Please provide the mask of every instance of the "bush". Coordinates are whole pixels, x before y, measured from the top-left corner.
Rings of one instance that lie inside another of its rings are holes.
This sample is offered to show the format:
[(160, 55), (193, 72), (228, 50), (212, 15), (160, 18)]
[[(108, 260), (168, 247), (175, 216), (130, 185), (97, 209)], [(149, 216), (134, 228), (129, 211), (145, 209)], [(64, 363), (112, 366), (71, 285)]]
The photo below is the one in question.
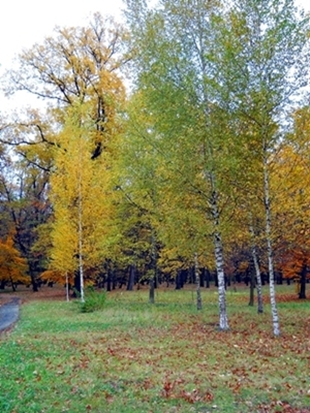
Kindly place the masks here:
[(106, 291), (104, 290), (99, 292), (95, 291), (92, 289), (87, 289), (85, 293), (85, 299), (84, 303), (80, 303), (81, 307), (81, 312), (86, 313), (102, 310), (105, 306), (106, 298)]

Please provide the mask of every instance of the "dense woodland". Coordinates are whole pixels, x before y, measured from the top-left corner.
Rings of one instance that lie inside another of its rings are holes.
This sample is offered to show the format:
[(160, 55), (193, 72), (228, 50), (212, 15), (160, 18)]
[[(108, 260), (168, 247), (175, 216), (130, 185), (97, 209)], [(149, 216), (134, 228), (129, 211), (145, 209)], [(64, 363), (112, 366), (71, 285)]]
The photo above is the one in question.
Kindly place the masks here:
[(219, 293), (220, 330), (229, 329), (226, 307), (225, 289), (235, 283), (244, 282), (256, 288), (258, 295), (258, 311), (262, 312), (261, 286), (269, 283), (274, 335), (280, 334), (274, 284), (295, 281), (300, 298), (306, 298), (306, 286), (310, 271), (310, 181), (309, 18), (290, 0), (234, 0), (228, 3), (215, 0), (160, 0), (156, 3), (140, 0), (124, 0), (125, 19), (122, 25), (97, 13), (86, 27), (56, 28), (52, 34), (18, 56), (17, 65), (1, 79), (2, 93), (18, 96), (36, 96), (24, 110), (1, 114), (0, 195), (0, 288), (15, 288), (22, 283), (37, 291), (43, 283), (68, 285), (83, 298), (86, 284), (110, 289), (149, 285), (150, 301), (154, 303), (154, 289), (160, 284), (182, 288), (185, 283), (197, 283), (197, 307), (201, 308), (199, 289), (215, 282)]

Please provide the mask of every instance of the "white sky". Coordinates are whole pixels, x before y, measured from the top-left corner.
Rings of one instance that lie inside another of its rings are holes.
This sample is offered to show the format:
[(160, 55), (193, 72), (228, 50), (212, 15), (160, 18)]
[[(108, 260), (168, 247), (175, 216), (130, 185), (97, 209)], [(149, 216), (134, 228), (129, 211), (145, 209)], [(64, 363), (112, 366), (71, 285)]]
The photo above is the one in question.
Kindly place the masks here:
[[(122, 0), (6, 0), (1, 0), (3, 3), (0, 10), (0, 75), (12, 67), (14, 58), (24, 49), (30, 48), (36, 43), (43, 43), (44, 38), (53, 34), (53, 29), (57, 26), (63, 27), (83, 25), (87, 24), (94, 13), (99, 11), (103, 16), (110, 15), (114, 16), (117, 21), (121, 21), (121, 11), (123, 7)], [(0, 92), (0, 114), (19, 108), (33, 104), (37, 106), (35, 97), (28, 94), (20, 92), (13, 97), (7, 98)]]
[[(9, 1), (2, 0), (3, 4), (1, 8), (0, 19), (0, 67), (10, 67), (10, 63), (13, 57), (17, 54), (24, 48), (30, 47), (36, 42), (41, 43), (46, 36), (52, 34), (53, 29), (56, 25), (63, 26), (73, 26), (86, 23), (94, 12), (100, 11), (102, 15), (113, 15), (117, 18), (121, 14), (122, 0), (7, 0)], [(296, 0), (297, 4), (302, 5), (306, 10), (310, 11), (310, 0)]]
[(95, 12), (99, 11), (102, 15), (113, 15), (117, 18), (120, 14), (122, 6), (122, 0), (7, 0), (9, 1), (2, 0), (3, 4), (1, 7), (0, 18), (0, 64), (2, 68), (9, 67), (12, 58), (24, 48), (29, 48), (35, 43), (41, 43), (45, 37), (51, 35), (54, 27), (58, 25), (61, 27), (82, 25), (90, 20), (91, 15)]
[[(122, 0), (6, 0), (1, 0), (3, 4), (1, 7), (0, 18), (0, 75), (6, 69), (12, 68), (12, 59), (17, 55), (25, 48), (29, 48), (35, 43), (42, 43), (45, 37), (51, 35), (55, 26), (61, 26), (59, 27), (82, 25), (86, 23), (90, 20), (92, 14), (98, 11), (103, 15), (113, 15), (117, 20), (121, 19)], [(305, 8), (305, 10), (310, 11), (310, 0), (296, 0), (297, 4)], [(4, 105), (8, 110), (10, 105), (8, 101), (3, 105), (4, 96), (0, 96), (0, 111)]]

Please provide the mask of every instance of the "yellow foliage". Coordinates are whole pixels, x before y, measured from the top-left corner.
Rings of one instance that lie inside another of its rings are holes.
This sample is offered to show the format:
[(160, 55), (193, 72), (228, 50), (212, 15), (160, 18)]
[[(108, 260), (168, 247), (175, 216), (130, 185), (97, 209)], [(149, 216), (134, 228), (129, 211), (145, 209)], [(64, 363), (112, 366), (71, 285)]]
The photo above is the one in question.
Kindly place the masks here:
[(42, 281), (59, 283), (60, 284), (65, 285), (67, 280), (68, 280), (69, 283), (73, 283), (74, 274), (70, 273), (63, 272), (59, 270), (47, 270), (42, 273), (40, 277)]
[(105, 253), (104, 248), (105, 240), (113, 214), (113, 193), (111, 181), (111, 168), (107, 159), (103, 156), (95, 160), (91, 159), (92, 142), (91, 129), (86, 120), (89, 109), (88, 105), (77, 103), (70, 108), (64, 129), (59, 135), (60, 148), (55, 152), (55, 170), (51, 177), (51, 197), (54, 207), (54, 221), (52, 228), (51, 268), (63, 272), (74, 272), (79, 268), (81, 255), (85, 269), (95, 267), (102, 259)]
[(273, 210), (274, 222), (277, 224), (275, 236), (276, 258), (278, 268), (283, 272), (283, 276), (289, 278), (300, 278), (302, 269), (310, 265), (310, 192), (310, 165), (309, 156), (310, 126), (310, 115), (309, 108), (304, 108), (299, 110), (294, 114), (295, 128), (292, 134), (288, 136), (288, 143), (282, 145), (276, 156), (272, 160), (273, 164), (273, 168), (271, 176), (271, 188), (273, 192)]

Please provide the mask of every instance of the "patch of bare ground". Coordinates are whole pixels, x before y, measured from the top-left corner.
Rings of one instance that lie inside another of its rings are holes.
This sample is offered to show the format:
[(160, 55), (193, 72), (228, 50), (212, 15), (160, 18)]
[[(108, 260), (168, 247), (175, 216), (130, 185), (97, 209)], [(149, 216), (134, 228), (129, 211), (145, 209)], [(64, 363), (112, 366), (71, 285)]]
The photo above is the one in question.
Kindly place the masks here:
[(11, 296), (9, 295), (1, 295), (0, 293), (0, 307), (7, 303), (11, 301), (12, 295)]
[(13, 292), (4, 291), (3, 293), (0, 293), (0, 305), (5, 304), (3, 303), (10, 301), (14, 297), (19, 297), (23, 302), (27, 302), (41, 300), (59, 300), (61, 301), (66, 299), (66, 292), (64, 286), (57, 285), (50, 287), (43, 285), (37, 292), (33, 292), (32, 288), (27, 288), (23, 286), (19, 287), (17, 291)]

